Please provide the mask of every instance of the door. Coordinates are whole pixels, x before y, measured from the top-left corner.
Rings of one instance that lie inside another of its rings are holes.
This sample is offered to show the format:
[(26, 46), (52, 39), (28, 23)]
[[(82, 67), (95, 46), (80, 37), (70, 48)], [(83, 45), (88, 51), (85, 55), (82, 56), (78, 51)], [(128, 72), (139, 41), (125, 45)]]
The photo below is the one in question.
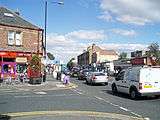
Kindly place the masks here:
[(117, 89), (119, 92), (123, 92), (123, 87), (124, 87), (123, 83), (125, 71), (121, 71), (117, 76), (116, 79), (116, 83)]

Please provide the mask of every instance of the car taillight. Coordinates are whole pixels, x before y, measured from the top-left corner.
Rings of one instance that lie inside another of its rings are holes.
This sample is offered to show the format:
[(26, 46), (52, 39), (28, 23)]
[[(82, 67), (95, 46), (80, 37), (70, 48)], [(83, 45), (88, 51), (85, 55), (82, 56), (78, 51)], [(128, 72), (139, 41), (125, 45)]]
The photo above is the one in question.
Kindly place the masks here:
[(142, 90), (142, 83), (139, 83), (139, 90)]
[(94, 75), (92, 78), (93, 80), (97, 79)]

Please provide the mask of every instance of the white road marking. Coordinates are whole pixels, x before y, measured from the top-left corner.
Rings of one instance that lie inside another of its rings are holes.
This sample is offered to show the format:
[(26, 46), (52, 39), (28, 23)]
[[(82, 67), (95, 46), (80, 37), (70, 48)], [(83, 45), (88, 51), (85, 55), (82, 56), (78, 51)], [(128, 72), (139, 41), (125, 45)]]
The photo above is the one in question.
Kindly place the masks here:
[(150, 120), (150, 118), (144, 118), (144, 120)]
[(138, 117), (142, 117), (142, 116), (136, 113), (132, 112), (130, 113)]
[(121, 107), (118, 105), (113, 103), (109, 103), (112, 105), (116, 107)]
[(103, 100), (104, 102), (104, 99), (100, 97), (96, 96), (93, 96), (96, 98), (100, 100)]
[(48, 93), (44, 92), (34, 92), (34, 93), (40, 95), (44, 95)]
[[(94, 96), (96, 99), (101, 100), (107, 103), (108, 103), (113, 106), (117, 107), (122, 110), (130, 113), (136, 116), (137, 117), (143, 118), (142, 117), (142, 115), (136, 114), (138, 113), (132, 112), (132, 111), (128, 109), (113, 103), (112, 103), (109, 101), (97, 96)], [(151, 120), (149, 118), (145, 118), (145, 120)]]
[(84, 94), (80, 91), (75, 89), (74, 89), (71, 91), (78, 93), (80, 95)]
[(56, 95), (31, 95), (17, 96), (13, 96), (16, 98), (30, 98), (43, 97), (60, 97), (71, 96), (75, 96), (77, 94), (58, 94)]
[(129, 110), (128, 109), (123, 107), (118, 107), (121, 109), (125, 111), (131, 111)]

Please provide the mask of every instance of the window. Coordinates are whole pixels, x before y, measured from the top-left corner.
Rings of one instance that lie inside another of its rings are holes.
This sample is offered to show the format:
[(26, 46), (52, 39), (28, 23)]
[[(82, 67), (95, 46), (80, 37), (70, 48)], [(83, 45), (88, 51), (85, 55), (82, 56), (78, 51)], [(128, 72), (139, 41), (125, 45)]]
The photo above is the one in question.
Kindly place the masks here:
[(21, 32), (19, 32), (9, 31), (8, 34), (8, 45), (12, 45), (21, 46), (22, 45), (22, 41)]
[(8, 45), (14, 45), (14, 32), (13, 31), (9, 31), (8, 34)]
[(125, 71), (122, 71), (118, 74), (117, 79), (119, 80), (123, 80), (124, 78)]
[(16, 45), (20, 46), (21, 45), (22, 45), (21, 32), (16, 32), (15, 38), (16, 40)]

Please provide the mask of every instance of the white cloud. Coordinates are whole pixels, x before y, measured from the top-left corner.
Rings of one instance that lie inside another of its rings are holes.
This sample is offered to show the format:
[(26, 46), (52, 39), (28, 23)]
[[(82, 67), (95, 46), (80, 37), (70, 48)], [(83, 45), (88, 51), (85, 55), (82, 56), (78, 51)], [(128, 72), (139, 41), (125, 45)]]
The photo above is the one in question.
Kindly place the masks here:
[(105, 35), (103, 30), (81, 30), (77, 31), (74, 31), (67, 34), (66, 37), (72, 39), (77, 39), (80, 40), (78, 39), (85, 40), (101, 40), (105, 39), (106, 35)]
[(112, 29), (111, 31), (116, 34), (118, 34), (124, 36), (135, 36), (136, 34), (137, 33), (133, 30), (129, 30), (119, 29)]
[(159, 4), (160, 6), (160, 1), (158, 0), (115, 0), (102, 0), (100, 6), (104, 14), (98, 17), (105, 20), (109, 20), (113, 19), (124, 23), (131, 24), (140, 25), (144, 25), (148, 23), (157, 22), (159, 22), (160, 20), (160, 9)]
[(67, 62), (73, 57), (78, 57), (76, 56), (83, 52), (82, 51), (87, 49), (87, 48), (91, 43), (93, 39), (94, 42), (105, 39), (106, 37), (106, 36), (103, 30), (78, 30), (80, 31), (75, 31), (65, 34), (62, 35), (54, 33), (50, 34), (47, 35), (47, 50), (51, 52), (57, 57), (62, 60), (66, 63)]
[[(76, 57), (84, 51), (82, 50), (86, 50), (89, 45), (92, 45), (92, 40), (91, 42), (88, 38), (84, 39), (85, 38), (82, 34), (82, 33), (78, 31), (73, 31), (75, 32), (72, 32), (64, 34), (56, 34), (54, 33), (47, 35), (47, 50), (53, 54), (56, 58), (61, 60), (65, 62), (66, 63), (73, 57), (78, 58)], [(139, 50), (144, 49), (148, 46), (140, 44), (107, 44), (103, 42), (100, 42), (98, 38), (100, 38), (101, 37), (97, 37), (95, 40), (97, 40), (97, 43), (94, 41), (97, 45), (105, 49), (113, 49), (117, 51), (123, 51), (121, 50), (128, 51)], [(130, 33), (131, 32), (124, 34), (126, 35), (131, 35), (132, 32)], [(84, 34), (90, 33), (91, 32), (84, 33), (84, 30), (82, 30)], [(78, 36), (79, 34), (76, 33), (80, 33), (80, 36), (79, 38)], [(93, 32), (92, 30), (91, 33)], [(88, 40), (90, 41), (85, 41)], [(78, 37), (75, 37), (76, 36)]]
[(108, 44), (102, 44), (101, 47), (103, 47), (105, 49), (110, 49), (118, 51), (130, 51), (141, 50), (145, 50), (146, 49), (148, 45), (142, 44), (119, 44), (112, 43)]

